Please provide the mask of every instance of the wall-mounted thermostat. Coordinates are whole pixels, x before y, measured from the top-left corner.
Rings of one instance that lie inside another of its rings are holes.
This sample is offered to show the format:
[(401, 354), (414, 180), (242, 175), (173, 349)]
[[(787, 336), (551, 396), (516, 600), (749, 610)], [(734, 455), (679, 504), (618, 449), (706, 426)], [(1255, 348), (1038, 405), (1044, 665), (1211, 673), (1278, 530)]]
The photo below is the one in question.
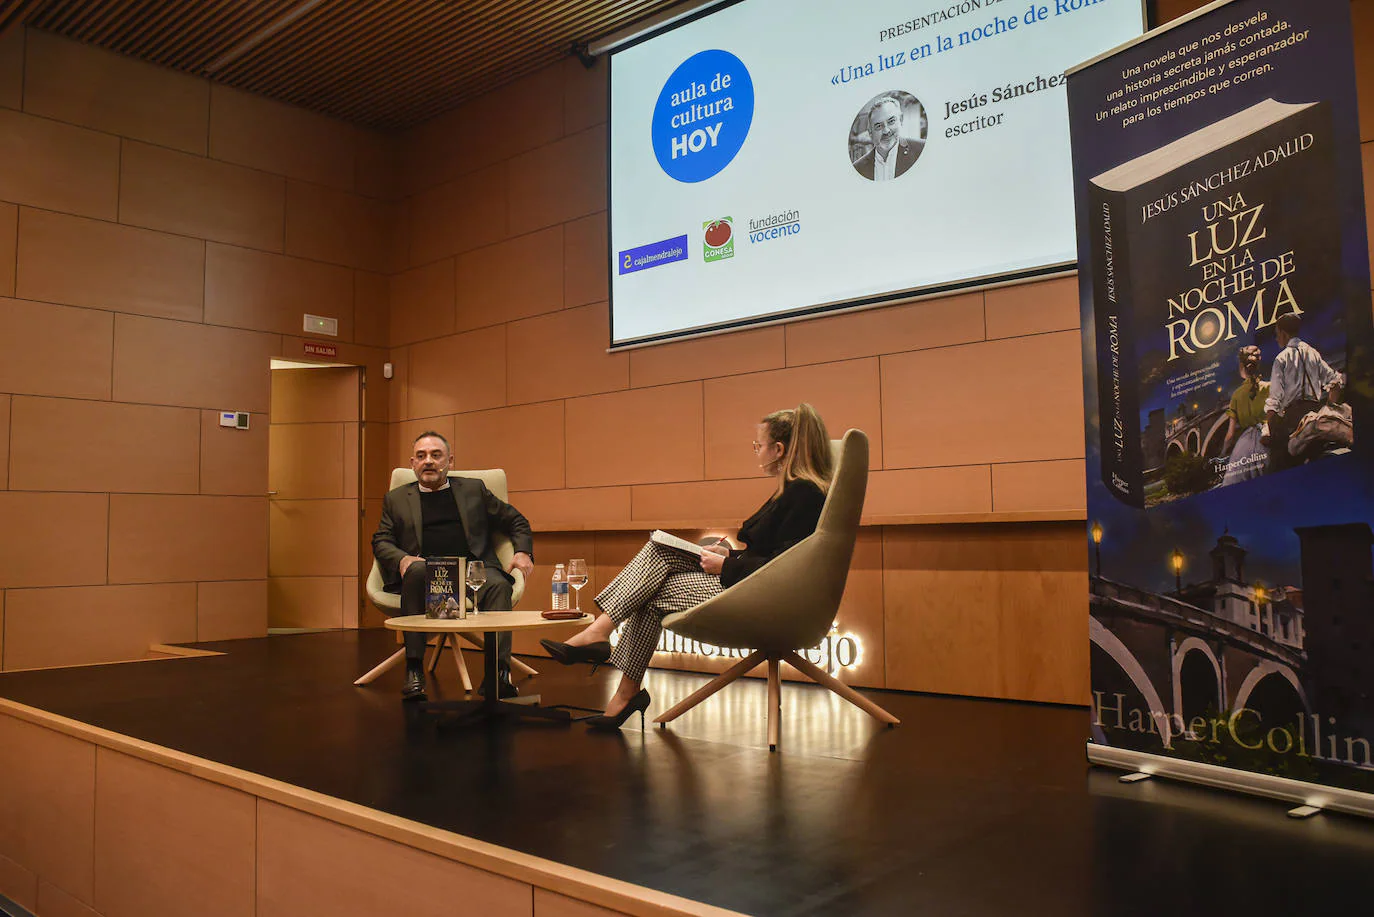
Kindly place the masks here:
[(384, 378), (389, 379), (393, 378), (394, 371), (393, 370), (393, 365), (390, 361), (383, 364), (383, 374)]
[(221, 412), (220, 417), (220, 426), (244, 430), (249, 429), (250, 420), (250, 416), (248, 412)]
[(334, 336), (338, 336), (338, 319), (308, 314), (304, 314), (304, 331), (308, 333)]

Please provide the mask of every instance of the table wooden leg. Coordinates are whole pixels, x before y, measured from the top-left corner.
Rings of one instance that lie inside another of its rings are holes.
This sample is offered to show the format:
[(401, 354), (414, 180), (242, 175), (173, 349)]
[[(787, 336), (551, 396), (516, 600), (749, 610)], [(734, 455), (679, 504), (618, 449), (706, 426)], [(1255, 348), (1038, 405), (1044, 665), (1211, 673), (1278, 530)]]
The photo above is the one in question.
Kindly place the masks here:
[(473, 688), (471, 681), (458, 640), (455, 639), (449, 642), (449, 646), (452, 651), (465, 693), (472, 694)]

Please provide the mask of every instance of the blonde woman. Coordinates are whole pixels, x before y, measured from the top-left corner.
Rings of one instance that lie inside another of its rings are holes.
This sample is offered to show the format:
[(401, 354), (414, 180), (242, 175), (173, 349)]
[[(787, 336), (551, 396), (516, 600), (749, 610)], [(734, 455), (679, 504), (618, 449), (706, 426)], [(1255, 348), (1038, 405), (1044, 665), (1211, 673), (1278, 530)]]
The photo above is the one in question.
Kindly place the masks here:
[[(690, 609), (714, 597), (815, 531), (833, 473), (829, 439), (822, 418), (805, 402), (793, 410), (776, 411), (760, 420), (753, 445), (761, 471), (776, 478), (777, 486), (771, 498), (742, 525), (737, 538), (748, 547), (733, 551), (722, 545), (711, 546), (700, 556), (650, 541), (594, 600), (602, 615), (566, 642), (540, 641), (554, 658), (564, 664), (587, 662), (597, 665), (609, 662), (623, 673), (620, 682), (603, 715), (587, 720), (591, 728), (618, 729), (634, 712), (645, 713), (651, 696), (640, 686), (660, 637), (664, 616)], [(613, 652), (608, 641), (613, 629), (622, 624), (626, 626)]]

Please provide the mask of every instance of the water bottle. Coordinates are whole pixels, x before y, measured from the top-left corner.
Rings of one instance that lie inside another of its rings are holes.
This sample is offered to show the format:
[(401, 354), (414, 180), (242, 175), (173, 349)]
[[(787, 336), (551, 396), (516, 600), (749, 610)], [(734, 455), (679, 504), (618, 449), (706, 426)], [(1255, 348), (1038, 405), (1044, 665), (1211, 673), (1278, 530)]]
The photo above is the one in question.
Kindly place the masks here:
[(569, 586), (564, 565), (560, 563), (555, 566), (552, 578), (552, 587), (551, 610), (567, 610), (569, 606)]

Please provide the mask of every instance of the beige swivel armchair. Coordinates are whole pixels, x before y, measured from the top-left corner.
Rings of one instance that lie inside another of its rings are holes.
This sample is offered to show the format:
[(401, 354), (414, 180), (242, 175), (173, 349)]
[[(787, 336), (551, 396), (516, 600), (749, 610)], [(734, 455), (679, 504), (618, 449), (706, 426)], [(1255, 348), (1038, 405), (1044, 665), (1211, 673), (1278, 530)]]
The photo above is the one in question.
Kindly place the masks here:
[(841, 442), (831, 444), (837, 451), (835, 474), (816, 531), (734, 586), (689, 611), (669, 615), (662, 620), (665, 627), (688, 638), (721, 647), (754, 650), (750, 655), (656, 718), (655, 723), (667, 724), (765, 661), (768, 666), (768, 738), (770, 751), (778, 747), (781, 706), (780, 662), (786, 663), (891, 727), (900, 720), (799, 655), (797, 650), (817, 646), (829, 631), (841, 601), (857, 535), (866, 488), (869, 458), (868, 438), (862, 431), (848, 430)]
[[(373, 604), (387, 616), (395, 616), (400, 610), (400, 595), (385, 592), (383, 578), (375, 558), (366, 582), (366, 592)], [(504, 469), (484, 469), (480, 470), (450, 471), (448, 476), (480, 479), (495, 496), (504, 501), (508, 499), (507, 479)], [(428, 670), (435, 672), (446, 644), (452, 651), (465, 692), (472, 692), (472, 683), (455, 636), (439, 635)], [(358, 686), (366, 685), (404, 660), (404, 649), (400, 649), (353, 683)], [(498, 558), (504, 567), (508, 567), (513, 558), (513, 547), (507, 535), (496, 533), (494, 539)], [(391, 477), (390, 488), (394, 489), (417, 479), (411, 468), (394, 468)], [(511, 605), (517, 605), (523, 594), (525, 583), (523, 573), (518, 569), (510, 571), (514, 579)], [(537, 671), (513, 656), (511, 662), (512, 669), (534, 676)], [(480, 650), (483, 646), (482, 639), (476, 635), (462, 634), (463, 638)], [(466, 604), (471, 608), (471, 599), (465, 599)]]

